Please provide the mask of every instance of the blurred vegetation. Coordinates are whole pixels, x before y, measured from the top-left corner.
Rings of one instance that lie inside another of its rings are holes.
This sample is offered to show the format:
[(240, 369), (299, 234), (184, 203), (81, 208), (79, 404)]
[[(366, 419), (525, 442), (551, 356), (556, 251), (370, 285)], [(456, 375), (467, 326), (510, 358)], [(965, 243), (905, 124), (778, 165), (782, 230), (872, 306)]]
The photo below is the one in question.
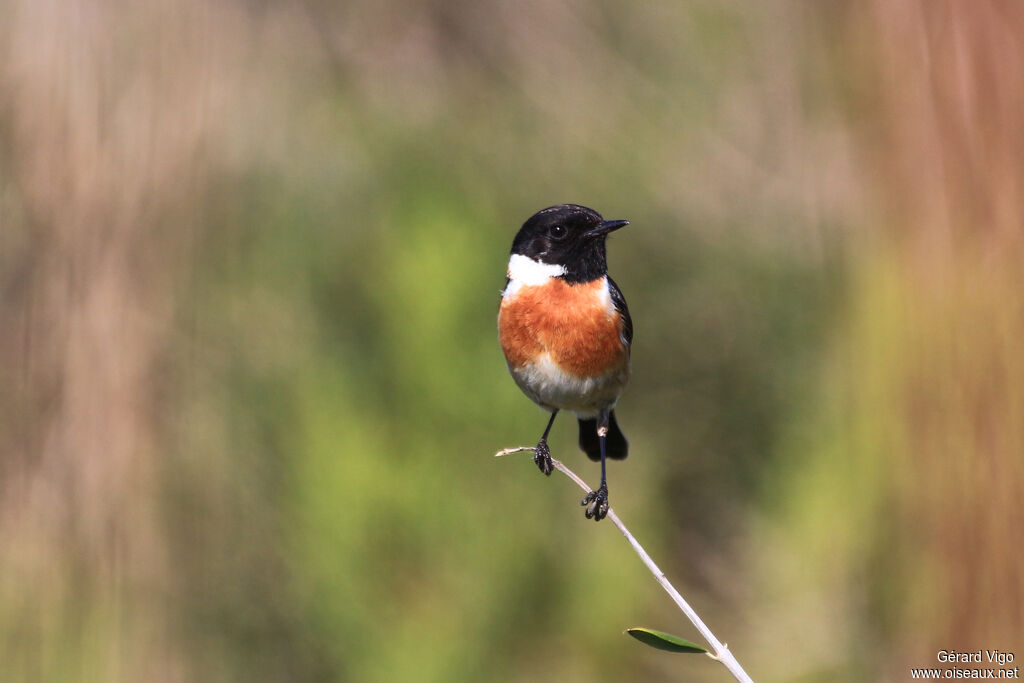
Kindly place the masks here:
[[(613, 506), (756, 680), (904, 680), (909, 666), (931, 666), (939, 648), (1011, 650), (1024, 639), (1024, 574), (1018, 534), (1024, 520), (1024, 335), (1021, 218), (1024, 213), (1024, 13), (1013, 3), (817, 3), (405, 2), (70, 2), (9, 0), (0, 4), (0, 604), (0, 664), (4, 681), (479, 681), (717, 680), (725, 675), (713, 661), (654, 653), (621, 634), (635, 622), (696, 638), (611, 527), (585, 521), (571, 483), (540, 477), (528, 460), (493, 461), (497, 448), (534, 442), (545, 418), (509, 380), (496, 340), (495, 315), (509, 244), (520, 223), (541, 206), (574, 201), (633, 223), (610, 243), (610, 266), (635, 316), (634, 379), (618, 410), (634, 456), (609, 467)], [(587, 478), (596, 477), (566, 420), (555, 427), (552, 451)]]

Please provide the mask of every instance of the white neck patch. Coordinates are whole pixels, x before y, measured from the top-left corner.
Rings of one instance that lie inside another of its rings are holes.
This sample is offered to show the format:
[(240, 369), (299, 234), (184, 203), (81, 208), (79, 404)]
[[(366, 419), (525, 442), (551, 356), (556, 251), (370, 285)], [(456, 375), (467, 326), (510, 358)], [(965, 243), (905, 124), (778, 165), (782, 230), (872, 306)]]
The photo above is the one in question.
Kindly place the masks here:
[(522, 286), (536, 286), (545, 284), (551, 278), (560, 276), (566, 273), (564, 266), (544, 263), (520, 254), (513, 254), (510, 259), (507, 270), (507, 276), (510, 281), (504, 292), (505, 296), (514, 295)]

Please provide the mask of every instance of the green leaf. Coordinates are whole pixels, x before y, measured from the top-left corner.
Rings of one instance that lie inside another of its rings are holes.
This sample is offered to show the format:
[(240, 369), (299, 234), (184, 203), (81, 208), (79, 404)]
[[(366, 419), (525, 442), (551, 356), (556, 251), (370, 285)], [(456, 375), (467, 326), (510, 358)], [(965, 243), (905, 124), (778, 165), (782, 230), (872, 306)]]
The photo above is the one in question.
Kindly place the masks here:
[(641, 642), (654, 648), (676, 653), (708, 653), (707, 649), (694, 643), (670, 634), (642, 627), (636, 627), (625, 630), (628, 634)]

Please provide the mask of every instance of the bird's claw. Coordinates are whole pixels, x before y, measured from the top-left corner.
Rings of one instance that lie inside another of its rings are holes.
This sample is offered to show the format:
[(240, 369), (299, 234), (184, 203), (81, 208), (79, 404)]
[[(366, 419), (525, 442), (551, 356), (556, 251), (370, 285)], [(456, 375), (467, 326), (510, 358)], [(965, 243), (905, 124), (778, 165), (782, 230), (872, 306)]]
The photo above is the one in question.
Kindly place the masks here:
[(586, 519), (593, 519), (598, 522), (606, 516), (610, 508), (608, 500), (608, 492), (607, 485), (603, 483), (596, 491), (591, 491), (581, 500), (581, 505), (586, 507), (585, 513)]
[(550, 476), (554, 468), (552, 459), (550, 453), (550, 449), (545, 439), (542, 438), (538, 443), (534, 451), (534, 462), (545, 476)]

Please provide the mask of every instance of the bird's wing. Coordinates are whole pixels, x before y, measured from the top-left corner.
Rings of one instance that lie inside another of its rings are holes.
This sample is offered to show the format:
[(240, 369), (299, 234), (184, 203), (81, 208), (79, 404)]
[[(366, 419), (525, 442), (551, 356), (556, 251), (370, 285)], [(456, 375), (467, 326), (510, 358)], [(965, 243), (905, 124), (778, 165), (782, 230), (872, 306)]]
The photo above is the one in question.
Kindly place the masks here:
[(623, 329), (622, 333), (627, 345), (631, 345), (633, 337), (633, 327), (632, 322), (626, 301), (620, 289), (611, 277), (607, 276), (608, 283), (611, 300), (614, 307), (623, 319)]

